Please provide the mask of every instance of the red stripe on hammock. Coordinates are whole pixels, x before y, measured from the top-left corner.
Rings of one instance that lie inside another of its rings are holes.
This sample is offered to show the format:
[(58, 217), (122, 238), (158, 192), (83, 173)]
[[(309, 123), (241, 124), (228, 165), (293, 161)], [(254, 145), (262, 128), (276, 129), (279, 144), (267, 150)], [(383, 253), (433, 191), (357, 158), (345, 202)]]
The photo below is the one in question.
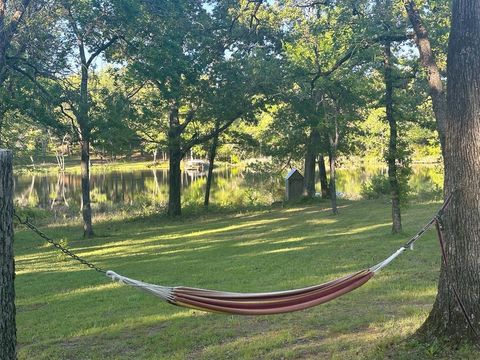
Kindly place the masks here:
[(190, 293), (183, 293), (180, 291), (174, 291), (174, 304), (193, 308), (208, 311), (247, 315), (262, 315), (283, 313), (301, 310), (321, 304), (334, 299), (359, 287), (368, 281), (375, 274), (369, 270), (365, 270), (347, 277), (314, 287), (305, 288), (303, 293), (299, 292), (303, 289), (294, 290), (297, 294), (286, 296), (279, 292), (280, 295), (244, 297), (239, 300), (237, 293), (231, 293), (235, 296), (231, 298), (226, 297), (227, 292), (221, 299), (213, 297), (197, 296)]

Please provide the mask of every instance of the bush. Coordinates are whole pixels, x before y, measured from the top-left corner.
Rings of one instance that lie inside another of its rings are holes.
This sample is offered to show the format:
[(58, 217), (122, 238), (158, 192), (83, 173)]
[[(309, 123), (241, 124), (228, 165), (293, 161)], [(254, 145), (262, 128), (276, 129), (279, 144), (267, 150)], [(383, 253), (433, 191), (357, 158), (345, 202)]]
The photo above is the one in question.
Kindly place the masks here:
[[(388, 176), (382, 174), (378, 174), (373, 176), (368, 182), (362, 185), (361, 194), (363, 198), (370, 199), (376, 199), (384, 197), (390, 196), (391, 192), (391, 189), (389, 181)], [(407, 204), (411, 189), (408, 183), (409, 180), (410, 170), (409, 168), (398, 168), (398, 177), (400, 197), (400, 203), (402, 207)]]
[(388, 177), (382, 174), (378, 174), (373, 176), (370, 180), (362, 185), (361, 194), (363, 198), (370, 199), (376, 199), (390, 194), (390, 186), (389, 182)]

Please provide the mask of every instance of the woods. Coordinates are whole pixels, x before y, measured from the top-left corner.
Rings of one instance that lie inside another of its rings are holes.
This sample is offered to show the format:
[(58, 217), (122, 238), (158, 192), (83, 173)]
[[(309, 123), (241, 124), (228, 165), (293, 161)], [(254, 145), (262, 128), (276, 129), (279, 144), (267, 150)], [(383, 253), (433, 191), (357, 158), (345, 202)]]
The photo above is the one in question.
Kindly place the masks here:
[[(110, 216), (127, 216), (130, 210), (141, 208), (139, 217), (162, 216), (173, 224), (193, 214), (295, 207), (328, 206), (332, 223), (341, 222), (355, 201), (371, 200), (388, 207), (388, 240), (406, 236), (413, 226), (403, 219), (414, 205), (436, 202), (452, 193), (452, 200), (443, 217), (447, 263), (441, 265), (436, 299), (430, 314), (415, 335), (432, 342), (442, 338), (455, 343), (478, 343), (476, 332), (480, 332), (480, 234), (480, 5), (474, 0), (277, 1), (247, 0), (210, 1), (194, 0), (141, 1), (137, 0), (0, 0), (0, 146), (14, 152), (0, 151), (1, 239), (0, 269), (3, 277), (13, 274), (13, 230), (11, 223), (13, 188), (8, 176), (12, 167), (32, 176), (28, 187), (15, 186), (15, 205), (44, 219), (50, 216), (53, 222), (82, 223), (82, 245), (100, 244), (96, 226)], [(2, 281), (2, 336), (0, 345), (15, 343), (15, 319), (13, 277)], [(292, 169), (298, 169), (304, 176), (301, 194), (293, 201), (285, 200), (285, 175)], [(416, 173), (419, 166), (434, 166), (438, 177), (423, 188)], [(36, 193), (39, 183), (51, 180), (36, 179), (37, 174), (57, 175), (55, 188), (48, 183), (41, 195)], [(112, 169), (102, 180), (110, 194), (102, 193), (93, 169)], [(344, 171), (356, 170), (355, 193), (349, 193)], [(135, 167), (139, 172), (127, 177), (117, 166)], [(107, 201), (124, 206), (108, 215)], [(8, 357), (15, 358), (15, 347), (7, 347)], [(245, 190), (238, 184), (252, 177)], [(465, 320), (465, 310), (475, 330)]]

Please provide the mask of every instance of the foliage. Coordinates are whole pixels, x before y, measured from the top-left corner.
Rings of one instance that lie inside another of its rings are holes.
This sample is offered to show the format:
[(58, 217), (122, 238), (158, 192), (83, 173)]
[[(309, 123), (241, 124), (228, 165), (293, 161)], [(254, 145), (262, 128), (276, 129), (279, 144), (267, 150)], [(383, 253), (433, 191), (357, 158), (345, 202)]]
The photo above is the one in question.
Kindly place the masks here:
[[(375, 199), (387, 197), (391, 194), (391, 186), (387, 175), (381, 173), (373, 176), (366, 182), (362, 184), (361, 193), (361, 197), (368, 199)], [(412, 171), (409, 166), (402, 166), (398, 168), (398, 176), (400, 188), (400, 202), (402, 206), (407, 205), (412, 190), (409, 184), (410, 176)], [(423, 194), (423, 198), (428, 198), (428, 194)], [(429, 195), (434, 194), (433, 190)]]
[(382, 196), (386, 196), (390, 194), (390, 186), (389, 182), (388, 177), (383, 174), (379, 174), (373, 176), (370, 180), (362, 185), (361, 195), (367, 199), (376, 199)]

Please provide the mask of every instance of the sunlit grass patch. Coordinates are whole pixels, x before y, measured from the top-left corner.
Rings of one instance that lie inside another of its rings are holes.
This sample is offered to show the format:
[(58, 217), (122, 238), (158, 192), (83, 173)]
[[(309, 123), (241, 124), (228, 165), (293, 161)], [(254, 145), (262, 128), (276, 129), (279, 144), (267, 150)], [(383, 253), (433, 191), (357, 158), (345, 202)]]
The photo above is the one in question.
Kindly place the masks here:
[[(434, 232), (430, 232), (419, 241), (414, 252), (408, 251), (364, 286), (336, 300), (305, 311), (271, 316), (248, 317), (211, 314), (169, 305), (150, 295), (112, 282), (103, 275), (87, 269), (69, 260), (58, 260), (55, 250), (26, 230), (16, 229), (18, 335), (20, 359), (311, 359), (327, 358), (338, 359), (428, 358), (429, 354), (442, 358), (442, 351), (413, 343), (410, 337), (425, 319), (434, 301), (440, 258)], [(79, 227), (70, 225), (50, 227), (44, 230), (56, 239), (65, 238), (70, 248), (102, 267), (144, 281), (165, 285), (185, 285), (233, 291), (269, 291), (290, 289), (321, 283), (373, 265), (391, 254), (431, 216), (439, 204), (418, 204), (409, 206), (404, 213), (405, 235), (390, 235), (389, 205), (378, 201), (342, 202), (339, 216), (332, 216), (326, 203), (242, 214), (204, 214), (171, 221), (163, 217), (151, 217), (125, 220), (119, 219), (96, 223), (95, 228), (100, 236), (92, 240), (82, 239)], [(445, 359), (475, 358), (473, 349), (463, 349), (457, 353), (446, 353)]]

